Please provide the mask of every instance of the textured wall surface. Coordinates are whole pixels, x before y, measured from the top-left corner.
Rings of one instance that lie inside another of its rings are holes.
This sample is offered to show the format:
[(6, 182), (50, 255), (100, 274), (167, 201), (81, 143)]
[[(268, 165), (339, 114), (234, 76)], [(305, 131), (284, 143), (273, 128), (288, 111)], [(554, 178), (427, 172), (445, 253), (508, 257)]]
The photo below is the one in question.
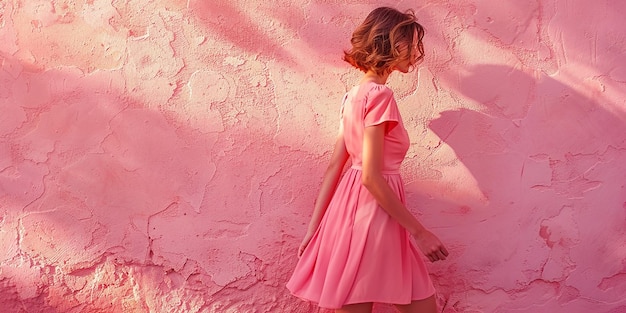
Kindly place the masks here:
[[(296, 249), (304, 232), (336, 131), (340, 98), (361, 76), (339, 59), (356, 24), (378, 4), (415, 9), (426, 29), (426, 60), (418, 71), (404, 76), (394, 74), (388, 84), (394, 89), (413, 143), (403, 169), (411, 209), (448, 244), (452, 254), (450, 260), (429, 265), (443, 312), (564, 312), (626, 313), (626, 30), (624, 1), (538, 0), (373, 1), (279, 0), (275, 1), (133, 0), (0, 0), (0, 312), (317, 312), (316, 307), (289, 296), (284, 286), (296, 261)], [(379, 305), (376, 312), (392, 312), (388, 306)]]

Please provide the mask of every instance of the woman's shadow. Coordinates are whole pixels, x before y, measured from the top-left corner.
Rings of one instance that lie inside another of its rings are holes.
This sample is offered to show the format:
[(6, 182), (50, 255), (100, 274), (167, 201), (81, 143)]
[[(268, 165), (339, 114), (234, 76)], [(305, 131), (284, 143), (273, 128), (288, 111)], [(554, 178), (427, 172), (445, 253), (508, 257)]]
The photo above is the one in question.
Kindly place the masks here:
[[(482, 290), (515, 290), (520, 296), (546, 282), (559, 284), (555, 299), (576, 293), (582, 297), (618, 301), (605, 291), (614, 288), (626, 292), (623, 276), (626, 271), (623, 261), (626, 257), (624, 222), (626, 214), (626, 119), (619, 103), (606, 95), (607, 81), (595, 81), (579, 91), (542, 73), (535, 77), (516, 69), (493, 65), (482, 65), (474, 68), (469, 75), (458, 81), (458, 93), (482, 106), (480, 112), (463, 108), (443, 112), (428, 125), (455, 153), (458, 159), (467, 169), (488, 201), (482, 206), (462, 213), (469, 219), (458, 231), (468, 235), (457, 239), (464, 248), (455, 258), (459, 273), (458, 283)], [(487, 216), (485, 220), (471, 218), (473, 214)]]

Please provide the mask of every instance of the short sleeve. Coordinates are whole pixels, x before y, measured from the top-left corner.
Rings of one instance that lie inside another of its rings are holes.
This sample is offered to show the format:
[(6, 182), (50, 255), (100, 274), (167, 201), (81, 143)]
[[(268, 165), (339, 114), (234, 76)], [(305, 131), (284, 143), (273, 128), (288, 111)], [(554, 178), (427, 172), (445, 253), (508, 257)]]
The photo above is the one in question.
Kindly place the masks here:
[(378, 86), (370, 91), (367, 98), (367, 102), (365, 107), (364, 124), (365, 127), (378, 125), (384, 122), (391, 122), (388, 130), (394, 127), (400, 121), (400, 116), (392, 90), (384, 86)]

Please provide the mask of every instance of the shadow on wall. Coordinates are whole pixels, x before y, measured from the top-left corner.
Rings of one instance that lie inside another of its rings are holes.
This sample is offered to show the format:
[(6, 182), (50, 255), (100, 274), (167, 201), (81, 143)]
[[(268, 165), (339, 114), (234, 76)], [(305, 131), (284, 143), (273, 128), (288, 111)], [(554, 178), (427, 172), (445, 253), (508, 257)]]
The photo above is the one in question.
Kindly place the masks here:
[[(3, 233), (3, 240), (12, 248), (2, 260), (4, 278), (19, 292), (13, 305), (31, 311), (58, 309), (64, 311), (78, 305), (88, 308), (105, 308), (114, 309), (125, 301), (132, 301), (132, 287), (128, 279), (129, 264), (155, 265), (152, 249), (155, 239), (150, 226), (150, 220), (177, 202), (190, 201), (190, 191), (201, 178), (210, 174), (198, 148), (188, 148), (186, 140), (178, 138), (175, 128), (168, 124), (164, 116), (123, 95), (123, 76), (118, 72), (104, 72), (86, 76), (80, 70), (67, 68), (42, 72), (34, 71), (18, 61), (3, 57), (2, 104), (3, 118), (12, 123), (2, 123), (1, 137), (4, 150), (0, 180), (3, 221), (8, 231)], [(180, 127), (181, 133), (189, 133)], [(75, 297), (65, 297), (69, 293)]]
[[(618, 303), (626, 289), (624, 282), (626, 251), (626, 231), (624, 227), (626, 198), (626, 124), (623, 118), (606, 109), (620, 104), (604, 102), (601, 91), (588, 96), (545, 75), (534, 77), (519, 70), (503, 66), (484, 65), (473, 68), (468, 76), (461, 78), (458, 91), (474, 101), (484, 105), (484, 112), (461, 109), (443, 112), (428, 125), (452, 149), (477, 182), (482, 192), (490, 201), (486, 206), (451, 216), (452, 220), (471, 218), (481, 214), (487, 217), (482, 223), (461, 225), (454, 233), (468, 234), (462, 238), (469, 248), (460, 257), (458, 270), (464, 273), (463, 283), (482, 290), (497, 288), (516, 291), (517, 302), (521, 303), (524, 297), (532, 297), (531, 287), (541, 288), (536, 282), (556, 282), (558, 287), (553, 295), (555, 299), (570, 297), (573, 292), (582, 298), (568, 304), (592, 306), (580, 299)], [(505, 302), (496, 308), (502, 310), (508, 309)]]
[(267, 2), (233, 1), (209, 1), (193, 0), (188, 2), (188, 9), (192, 15), (221, 40), (232, 43), (234, 48), (242, 50), (253, 55), (257, 54), (268, 60), (277, 61), (293, 71), (314, 75), (319, 75), (320, 66), (325, 67), (324, 75), (327, 76), (333, 67), (348, 68), (347, 64), (341, 59), (343, 50), (349, 47), (349, 42), (352, 31), (374, 7), (385, 5), (395, 6), (395, 2), (373, 4), (347, 3), (330, 3), (323, 1), (309, 1), (306, 6), (298, 6), (287, 0)]
[[(0, 291), (0, 303), (6, 307), (21, 307), (29, 311), (64, 312), (74, 307), (115, 312), (133, 309), (170, 308), (173, 313), (180, 307), (179, 299), (202, 299), (198, 305), (209, 309), (214, 303), (223, 308), (231, 306), (242, 309), (255, 292), (285, 294), (267, 275), (287, 275), (295, 258), (282, 257), (296, 254), (284, 243), (297, 240), (288, 235), (298, 225), (275, 204), (292, 201), (297, 191), (284, 179), (309, 175), (306, 168), (282, 168), (279, 164), (300, 162), (304, 154), (282, 154), (271, 146), (271, 132), (254, 127), (225, 127), (218, 132), (205, 132), (188, 126), (188, 122), (162, 111), (151, 109), (125, 92), (123, 73), (116, 71), (85, 74), (78, 69), (64, 68), (41, 72), (8, 57), (2, 56), (0, 100), (0, 198), (3, 230), (0, 239), (6, 249), (0, 255), (4, 284)], [(278, 299), (274, 302), (248, 305), (284, 306), (286, 301)], [(255, 162), (271, 165), (261, 168)], [(161, 297), (165, 292), (175, 297)]]
[[(460, 159), (471, 171), (478, 181), (483, 183), (481, 188), (486, 195), (503, 192), (502, 188), (490, 188), (488, 182), (496, 180), (500, 182), (535, 179), (527, 185), (538, 190), (553, 189), (558, 194), (571, 199), (580, 198), (584, 192), (596, 189), (599, 184), (586, 174), (594, 166), (605, 161), (603, 157), (614, 157), (617, 151), (626, 148), (626, 123), (622, 118), (604, 109), (617, 104), (597, 102), (602, 100), (601, 95), (594, 99), (587, 97), (555, 80), (546, 76), (536, 79), (518, 70), (497, 66), (479, 66), (473, 70), (471, 75), (461, 80), (459, 91), (476, 102), (486, 105), (484, 113), (464, 109), (442, 112), (440, 117), (432, 121), (429, 126), (444, 141), (454, 149)], [(491, 155), (496, 156), (505, 154), (519, 159), (509, 159), (508, 166), (495, 167), (487, 160), (479, 161)], [(535, 163), (549, 165), (551, 175), (546, 182), (544, 172)], [(576, 164), (587, 158), (586, 166)], [(572, 172), (564, 172), (568, 166), (573, 167)]]
[[(305, 15), (304, 8), (295, 7), (289, 4), (283, 6), (273, 2), (217, 1), (190, 1), (188, 6), (191, 12), (210, 32), (226, 42), (232, 43), (234, 48), (242, 50), (252, 55), (259, 54), (270, 60), (276, 60), (288, 66), (291, 70), (309, 72), (301, 67), (310, 61), (312, 56), (318, 56), (319, 49), (310, 47), (317, 45), (313, 42), (306, 42), (303, 46), (299, 40), (305, 38), (299, 33), (305, 25), (311, 22)], [(317, 37), (309, 38), (305, 36), (309, 40), (317, 40), (317, 44), (323, 43), (325, 45), (334, 41)], [(316, 62), (330, 62), (323, 58), (315, 57)], [(318, 35), (322, 32), (314, 32)], [(331, 31), (330, 36), (335, 35)]]

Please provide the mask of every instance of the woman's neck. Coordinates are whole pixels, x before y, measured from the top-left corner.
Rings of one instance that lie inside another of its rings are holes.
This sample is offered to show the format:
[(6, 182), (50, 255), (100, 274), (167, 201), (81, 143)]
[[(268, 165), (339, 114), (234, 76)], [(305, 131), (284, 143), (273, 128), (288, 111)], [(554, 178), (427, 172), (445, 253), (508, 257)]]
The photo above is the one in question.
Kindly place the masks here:
[(383, 85), (386, 84), (388, 78), (390, 73), (378, 74), (375, 72), (371, 70), (369, 70), (363, 77), (361, 81), (361, 83), (370, 82), (372, 82)]

